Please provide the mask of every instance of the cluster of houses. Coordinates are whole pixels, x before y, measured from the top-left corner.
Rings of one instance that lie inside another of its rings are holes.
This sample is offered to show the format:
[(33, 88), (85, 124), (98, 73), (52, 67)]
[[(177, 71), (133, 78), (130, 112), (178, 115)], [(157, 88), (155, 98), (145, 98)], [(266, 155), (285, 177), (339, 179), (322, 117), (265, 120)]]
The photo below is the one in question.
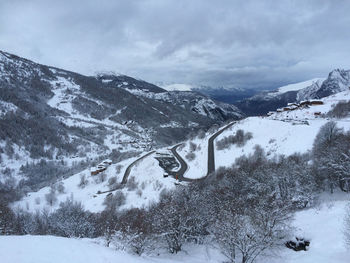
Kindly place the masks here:
[(95, 167), (91, 168), (91, 175), (96, 175), (106, 170), (112, 163), (112, 161), (108, 159), (106, 160), (105, 160), (99, 164)]
[[(323, 101), (317, 100), (311, 100), (309, 101), (303, 101), (299, 103), (288, 103), (288, 105), (286, 107), (280, 108), (276, 110), (277, 113), (284, 112), (292, 111), (297, 109), (311, 107), (309, 106), (322, 105), (324, 104)], [(266, 114), (269, 116), (274, 115), (272, 114), (276, 113), (271, 111)], [(316, 115), (317, 115), (321, 114), (318, 112), (313, 113)]]

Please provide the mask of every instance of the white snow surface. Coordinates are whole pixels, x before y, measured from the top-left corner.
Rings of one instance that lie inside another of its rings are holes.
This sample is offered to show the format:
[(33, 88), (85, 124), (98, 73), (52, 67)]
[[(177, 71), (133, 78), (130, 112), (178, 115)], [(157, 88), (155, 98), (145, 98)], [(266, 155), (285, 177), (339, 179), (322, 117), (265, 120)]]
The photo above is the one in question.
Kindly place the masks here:
[(83, 240), (49, 236), (0, 236), (0, 247), (1, 263), (62, 263), (70, 262), (79, 263), (101, 263), (124, 262), (145, 262), (141, 259), (123, 252), (117, 252), (94, 243)]
[(350, 246), (346, 246), (343, 233), (344, 225), (344, 217), (346, 209), (346, 205), (349, 204), (349, 195), (342, 193), (337, 193), (333, 195), (326, 194), (324, 199), (321, 198), (321, 202), (319, 206), (315, 208), (303, 210), (296, 213), (293, 225), (296, 229), (296, 233), (300, 236), (310, 240), (310, 245), (309, 250), (296, 252), (286, 248), (281, 255), (270, 261), (260, 261), (265, 262), (277, 263), (281, 262), (290, 263), (327, 263), (332, 262), (341, 263), (345, 263), (349, 262), (350, 254)]
[(167, 85), (164, 85), (161, 87), (168, 91), (191, 91), (193, 87), (191, 86), (193, 85), (187, 84), (171, 84)]
[(277, 89), (277, 93), (273, 93), (276, 94), (280, 94), (291, 91), (297, 91), (312, 85), (314, 83), (319, 81), (323, 81), (326, 79), (324, 78), (315, 78), (313, 79), (301, 82), (290, 84), (281, 87)]

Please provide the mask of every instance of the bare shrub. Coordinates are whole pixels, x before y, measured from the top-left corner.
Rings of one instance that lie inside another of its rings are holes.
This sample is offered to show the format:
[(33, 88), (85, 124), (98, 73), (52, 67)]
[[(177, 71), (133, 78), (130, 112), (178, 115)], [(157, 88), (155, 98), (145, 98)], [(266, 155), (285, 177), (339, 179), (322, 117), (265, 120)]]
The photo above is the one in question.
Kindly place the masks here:
[(125, 204), (126, 200), (125, 194), (121, 191), (117, 191), (114, 195), (112, 194), (107, 195), (103, 203), (106, 207), (106, 210), (111, 211), (115, 211), (121, 206)]
[(248, 132), (246, 134), (243, 130), (239, 129), (240, 130), (237, 130), (235, 135), (232, 135), (225, 137), (217, 142), (216, 145), (218, 150), (222, 150), (228, 148), (232, 145), (235, 144), (239, 147), (241, 147), (245, 145), (247, 141), (251, 139), (252, 137), (252, 133)]
[(133, 176), (129, 178), (126, 184), (128, 190), (130, 191), (134, 190), (138, 187), (138, 183), (136, 181), (135, 177)]
[(146, 186), (146, 184), (147, 183), (143, 182), (141, 184), (141, 189), (144, 190)]
[(194, 152), (188, 152), (190, 153), (186, 154), (185, 158), (189, 161), (193, 161), (195, 159), (196, 155)]
[(116, 165), (115, 170), (118, 175), (121, 171), (122, 165)]
[(81, 175), (80, 177), (80, 181), (78, 185), (78, 187), (82, 189), (86, 187), (87, 186), (89, 182), (85, 177), (85, 175)]
[(332, 117), (339, 118), (343, 118), (348, 116), (350, 112), (350, 101), (344, 102), (346, 101), (342, 101), (340, 102), (339, 102), (334, 106), (332, 110), (330, 110), (327, 114), (327, 116)]
[(191, 152), (195, 152), (197, 149), (197, 144), (196, 144), (192, 142), (190, 142), (189, 145), (189, 151)]
[(56, 188), (58, 193), (61, 194), (65, 192), (65, 188), (63, 182), (59, 182)]
[(57, 199), (56, 194), (54, 189), (52, 188), (51, 188), (49, 193), (45, 195), (45, 198), (48, 205), (53, 206), (55, 203), (56, 205)]
[(105, 182), (107, 177), (107, 174), (104, 172), (99, 173), (96, 177), (95, 175), (95, 182), (96, 184)]
[(160, 190), (161, 188), (162, 190), (163, 184), (157, 180), (153, 183), (153, 189), (156, 191)]
[(117, 187), (118, 186), (117, 177), (111, 177), (108, 181), (108, 187), (111, 189), (113, 189)]
[(198, 133), (198, 138), (200, 139), (204, 139), (206, 134), (204, 130), (200, 130)]

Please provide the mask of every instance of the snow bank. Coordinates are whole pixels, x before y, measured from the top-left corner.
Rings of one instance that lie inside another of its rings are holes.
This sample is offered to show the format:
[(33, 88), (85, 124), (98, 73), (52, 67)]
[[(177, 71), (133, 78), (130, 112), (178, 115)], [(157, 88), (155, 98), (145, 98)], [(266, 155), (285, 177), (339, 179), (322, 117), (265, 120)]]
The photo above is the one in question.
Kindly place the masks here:
[(31, 236), (0, 236), (0, 247), (1, 263), (65, 263), (69, 262), (80, 263), (123, 263), (127, 262), (132, 263), (146, 263), (150, 262), (169, 263), (183, 262), (200, 263), (205, 262), (220, 263), (224, 258), (217, 250), (204, 246), (184, 246), (185, 251), (173, 255), (168, 253), (162, 253), (161, 255), (150, 257), (141, 257), (128, 254), (124, 252), (114, 250), (92, 242), (91, 240), (73, 239), (50, 236)]
[[(320, 207), (301, 211), (296, 214), (294, 224), (299, 235), (311, 241), (310, 246), (308, 251), (302, 251), (296, 252), (292, 250), (286, 249), (284, 251), (279, 257), (272, 261), (260, 261), (263, 262), (270, 262), (275, 263), (279, 262), (292, 263), (327, 263), (331, 262), (344, 263), (348, 263), (350, 258), (350, 250), (345, 245), (342, 230), (346, 204), (350, 201), (340, 200), (334, 201), (328, 200), (323, 202)], [(342, 196), (349, 200), (349, 196), (345, 196), (342, 192)]]
[(71, 239), (59, 237), (47, 236), (0, 236), (0, 248), (1, 262), (6, 263), (62, 263), (72, 262), (77, 263), (97, 263), (132, 262), (145, 262), (144, 260), (122, 252), (112, 250), (85, 240)]

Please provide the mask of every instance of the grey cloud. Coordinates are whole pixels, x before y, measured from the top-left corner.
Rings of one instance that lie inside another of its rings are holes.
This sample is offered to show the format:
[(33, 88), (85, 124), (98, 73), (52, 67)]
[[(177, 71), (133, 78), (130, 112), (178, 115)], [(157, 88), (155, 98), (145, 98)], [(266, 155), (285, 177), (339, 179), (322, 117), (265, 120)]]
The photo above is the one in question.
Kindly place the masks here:
[(44, 63), (88, 74), (101, 70), (111, 70), (155, 82), (159, 81), (222, 86), (273, 88), (279, 85), (325, 75), (331, 70), (338, 67), (350, 68), (350, 36), (348, 28), (350, 21), (350, 1), (315, 0), (306, 1), (287, 0), (283, 1), (261, 0), (234, 1), (230, 0), (213, 1), (209, 0), (180, 0), (90, 1), (66, 0), (58, 1), (36, 0), (1, 0), (0, 5), (0, 49), (10, 52)]

